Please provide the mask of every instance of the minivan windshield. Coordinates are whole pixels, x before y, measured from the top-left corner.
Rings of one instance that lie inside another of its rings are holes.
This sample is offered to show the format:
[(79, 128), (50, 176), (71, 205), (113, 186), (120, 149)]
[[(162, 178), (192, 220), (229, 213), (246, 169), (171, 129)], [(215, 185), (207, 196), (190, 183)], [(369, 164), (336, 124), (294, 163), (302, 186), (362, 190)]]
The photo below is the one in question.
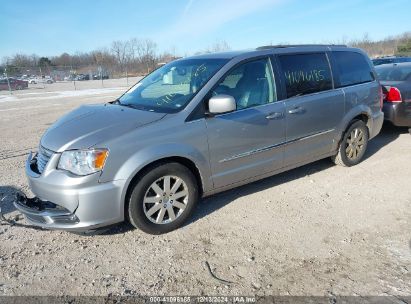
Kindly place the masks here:
[(199, 59), (183, 59), (171, 62), (159, 68), (144, 78), (123, 95), (119, 100), (120, 104), (142, 110), (166, 113), (174, 113), (179, 111), (185, 107), (194, 96), (205, 84), (224, 64), (228, 62), (228, 59)]

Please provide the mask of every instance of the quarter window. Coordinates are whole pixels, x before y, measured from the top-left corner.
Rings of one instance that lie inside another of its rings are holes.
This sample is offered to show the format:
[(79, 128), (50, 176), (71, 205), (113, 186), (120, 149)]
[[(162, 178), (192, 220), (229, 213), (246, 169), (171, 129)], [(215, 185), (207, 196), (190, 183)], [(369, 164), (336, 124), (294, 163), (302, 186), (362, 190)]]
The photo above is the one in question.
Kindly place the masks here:
[(213, 95), (222, 94), (232, 95), (236, 101), (237, 109), (241, 109), (248, 108), (269, 103), (276, 101), (276, 95), (274, 83), (274, 79), (270, 62), (268, 58), (244, 63), (236, 67), (225, 76), (213, 90)]
[(340, 85), (341, 87), (358, 84), (369, 82), (374, 80), (374, 76), (368, 63), (363, 55), (359, 53), (343, 51), (333, 52), (333, 53), (339, 72)]
[(332, 79), (328, 61), (324, 53), (314, 53), (310, 54), (304, 54), (282, 55), (279, 58), (286, 87), (287, 98), (324, 91), (327, 90), (332, 89)]

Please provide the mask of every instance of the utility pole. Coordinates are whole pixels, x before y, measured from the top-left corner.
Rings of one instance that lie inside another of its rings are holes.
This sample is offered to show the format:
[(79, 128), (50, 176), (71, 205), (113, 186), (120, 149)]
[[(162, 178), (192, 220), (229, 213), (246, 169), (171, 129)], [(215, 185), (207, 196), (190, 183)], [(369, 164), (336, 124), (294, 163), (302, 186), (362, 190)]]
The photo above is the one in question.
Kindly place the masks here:
[(75, 91), (76, 89), (76, 82), (75, 81), (76, 77), (76, 73), (74, 73), (72, 65), (71, 64), (71, 68), (70, 75), (73, 75), (74, 76), (73, 81)]
[(40, 76), (40, 81), (42, 81), (43, 85), (43, 89), (45, 89), (45, 85), (42, 73), (41, 66), (39, 66)]
[(10, 95), (12, 95), (12, 92), (10, 84), (9, 79), (7, 72), (7, 70), (8, 62), (6, 63), (5, 72), (7, 81)]
[(101, 86), (104, 87), (103, 83), (103, 79), (102, 68), (100, 65), (98, 68), (101, 80)]
[(126, 75), (127, 87), (128, 85), (128, 69), (126, 65)]

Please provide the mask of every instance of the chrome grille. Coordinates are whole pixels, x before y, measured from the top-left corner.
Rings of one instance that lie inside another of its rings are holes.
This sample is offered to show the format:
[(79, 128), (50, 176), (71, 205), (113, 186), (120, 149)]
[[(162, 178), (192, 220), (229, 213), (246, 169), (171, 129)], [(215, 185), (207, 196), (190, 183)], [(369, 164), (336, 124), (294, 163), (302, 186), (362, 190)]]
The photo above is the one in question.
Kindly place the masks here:
[(40, 145), (39, 150), (37, 156), (37, 169), (39, 173), (42, 173), (48, 162), (53, 153), (52, 151), (48, 150), (41, 146)]

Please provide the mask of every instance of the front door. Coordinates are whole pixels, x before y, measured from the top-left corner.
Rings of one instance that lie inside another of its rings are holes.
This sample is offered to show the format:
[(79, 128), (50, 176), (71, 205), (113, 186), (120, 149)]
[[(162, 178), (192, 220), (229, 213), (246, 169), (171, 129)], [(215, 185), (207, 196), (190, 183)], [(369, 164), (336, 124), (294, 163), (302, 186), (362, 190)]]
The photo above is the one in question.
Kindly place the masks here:
[(284, 103), (277, 100), (276, 88), (271, 64), (269, 57), (246, 62), (233, 68), (218, 84), (213, 90), (212, 94), (227, 94), (236, 98), (237, 110), (233, 112), (217, 115), (206, 119), (212, 177), (215, 187), (219, 188), (245, 180), (274, 170), (282, 167), (284, 150), (285, 128)]

